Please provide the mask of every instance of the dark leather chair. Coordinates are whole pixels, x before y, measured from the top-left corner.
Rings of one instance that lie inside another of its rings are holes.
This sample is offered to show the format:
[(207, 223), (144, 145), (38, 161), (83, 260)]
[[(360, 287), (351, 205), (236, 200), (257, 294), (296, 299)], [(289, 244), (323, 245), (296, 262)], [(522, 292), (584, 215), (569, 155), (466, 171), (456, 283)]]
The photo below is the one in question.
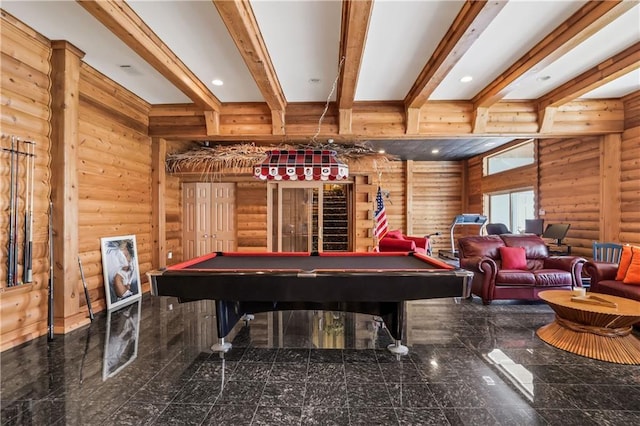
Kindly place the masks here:
[[(460, 263), (461, 268), (474, 272), (472, 284), (472, 294), (480, 296), (484, 304), (490, 304), (492, 300), (505, 299), (539, 300), (538, 293), (545, 290), (554, 290), (563, 289), (570, 290), (574, 287), (582, 287), (581, 272), (586, 259), (575, 256), (550, 256), (545, 242), (541, 237), (531, 234), (504, 234), (500, 235), (473, 236), (460, 238), (458, 242)], [(519, 269), (506, 269), (502, 268), (501, 247), (523, 247), (527, 265)]]
[(488, 235), (492, 235), (511, 234), (511, 232), (505, 224), (501, 223), (490, 223), (486, 225), (486, 230)]

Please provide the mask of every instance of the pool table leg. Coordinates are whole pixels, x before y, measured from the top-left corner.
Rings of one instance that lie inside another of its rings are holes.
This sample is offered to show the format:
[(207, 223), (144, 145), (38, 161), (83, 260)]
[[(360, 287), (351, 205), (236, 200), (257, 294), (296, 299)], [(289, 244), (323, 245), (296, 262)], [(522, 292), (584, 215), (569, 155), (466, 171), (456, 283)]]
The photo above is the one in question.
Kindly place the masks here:
[(214, 352), (225, 352), (229, 351), (232, 347), (232, 344), (229, 342), (225, 342), (225, 338), (219, 338), (219, 342), (213, 345), (212, 344), (211, 350)]
[(408, 346), (402, 345), (401, 341), (403, 334), (404, 315), (405, 301), (397, 302), (397, 303), (392, 312), (382, 318), (389, 322), (388, 326), (391, 326), (391, 330), (395, 341), (395, 343), (388, 345), (387, 349), (391, 352), (397, 355), (406, 355), (409, 351)]
[(218, 337), (218, 342), (211, 347), (212, 351), (217, 352), (226, 352), (231, 349), (232, 345), (231, 343), (225, 341), (224, 339), (230, 332), (236, 324), (243, 316), (239, 302), (220, 300), (216, 300), (216, 317)]
[(400, 340), (396, 340), (395, 343), (388, 345), (387, 348), (390, 352), (399, 355), (404, 355), (408, 354), (409, 350), (407, 346), (403, 345), (402, 345)]

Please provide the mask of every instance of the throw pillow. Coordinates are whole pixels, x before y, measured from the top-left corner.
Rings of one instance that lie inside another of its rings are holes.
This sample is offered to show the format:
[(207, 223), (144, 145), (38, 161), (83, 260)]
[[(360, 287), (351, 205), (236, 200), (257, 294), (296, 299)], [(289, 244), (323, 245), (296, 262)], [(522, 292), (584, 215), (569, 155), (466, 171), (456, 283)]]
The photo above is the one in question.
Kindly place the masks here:
[(632, 256), (631, 261), (623, 281), (624, 284), (636, 285), (640, 285), (640, 247), (632, 247)]
[(390, 238), (395, 239), (404, 240), (404, 238), (401, 230), (392, 230), (394, 231), (389, 231), (385, 236), (386, 238)]
[(623, 281), (628, 269), (631, 262), (632, 256), (632, 247), (629, 245), (624, 245), (622, 251), (617, 273), (615, 279), (617, 281)]
[(502, 269), (506, 269), (527, 270), (527, 265), (525, 251), (524, 247), (499, 247), (500, 254), (502, 261)]

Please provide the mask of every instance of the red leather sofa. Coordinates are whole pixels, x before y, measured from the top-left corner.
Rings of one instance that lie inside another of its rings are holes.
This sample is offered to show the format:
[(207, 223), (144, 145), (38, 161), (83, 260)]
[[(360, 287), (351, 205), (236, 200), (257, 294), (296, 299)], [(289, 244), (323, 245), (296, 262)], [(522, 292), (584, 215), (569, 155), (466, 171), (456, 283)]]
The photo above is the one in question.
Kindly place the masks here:
[[(582, 287), (581, 272), (586, 259), (575, 256), (550, 256), (544, 240), (535, 234), (506, 234), (498, 235), (461, 237), (458, 241), (459, 255), (461, 268), (474, 272), (474, 277), (472, 283), (472, 294), (480, 297), (484, 304), (490, 304), (493, 300), (501, 299), (539, 300), (538, 293), (545, 290), (553, 290), (563, 289), (570, 290), (574, 287)], [(526, 259), (526, 265), (521, 269), (503, 269), (500, 247), (523, 247)]]
[(586, 273), (591, 279), (589, 292), (600, 293), (637, 300), (640, 301), (640, 286), (636, 285), (625, 284), (621, 281), (615, 280), (618, 269), (618, 263), (611, 263), (588, 261), (584, 267)]
[(425, 254), (427, 251), (428, 239), (424, 237), (404, 236), (401, 230), (394, 230), (389, 232), (378, 242), (378, 250), (381, 252), (395, 252), (412, 251)]

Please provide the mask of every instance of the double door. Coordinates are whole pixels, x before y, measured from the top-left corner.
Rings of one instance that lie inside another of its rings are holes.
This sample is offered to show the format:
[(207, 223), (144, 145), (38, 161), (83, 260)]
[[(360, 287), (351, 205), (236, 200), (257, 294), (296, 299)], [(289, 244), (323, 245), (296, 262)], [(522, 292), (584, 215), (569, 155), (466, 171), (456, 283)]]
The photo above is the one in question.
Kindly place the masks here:
[(235, 183), (200, 183), (183, 183), (183, 258), (188, 259), (216, 251), (235, 251), (237, 247), (236, 232), (235, 191)]

